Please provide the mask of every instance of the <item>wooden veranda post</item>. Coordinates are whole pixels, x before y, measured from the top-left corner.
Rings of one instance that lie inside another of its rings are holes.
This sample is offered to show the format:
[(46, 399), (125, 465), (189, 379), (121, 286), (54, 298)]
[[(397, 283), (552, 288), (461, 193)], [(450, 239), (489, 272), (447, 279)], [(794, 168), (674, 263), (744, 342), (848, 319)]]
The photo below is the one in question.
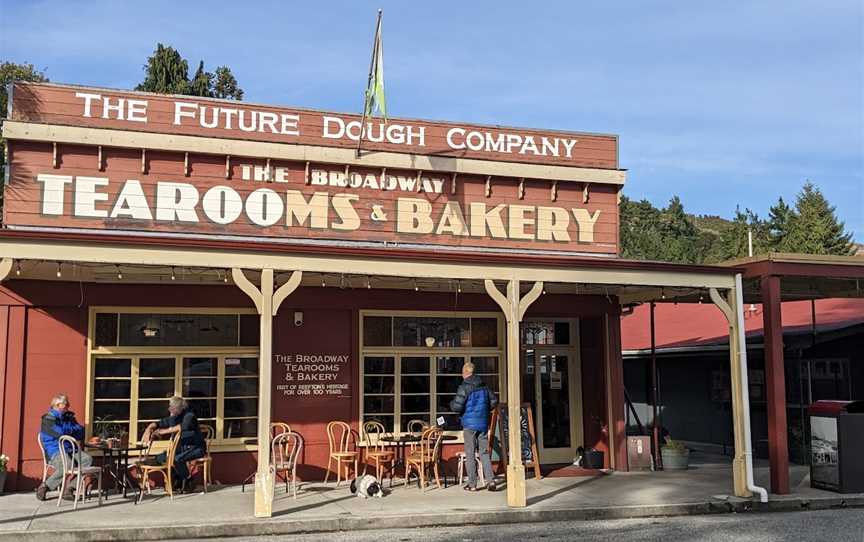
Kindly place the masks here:
[(272, 397), (272, 322), (282, 301), (299, 286), (303, 273), (299, 271), (294, 271), (288, 281), (274, 292), (274, 270), (267, 268), (261, 270), (261, 284), (260, 289), (249, 281), (242, 269), (234, 268), (231, 273), (235, 284), (251, 298), (260, 316), (259, 392), (257, 437), (258, 445), (254, 513), (255, 517), (271, 517), (275, 476), (270, 460), (270, 432)]
[(780, 276), (766, 276), (761, 279), (761, 293), (763, 308), (764, 347), (768, 434), (768, 443), (771, 492), (777, 494), (786, 494), (790, 493), (785, 383), (783, 337), (781, 313)]

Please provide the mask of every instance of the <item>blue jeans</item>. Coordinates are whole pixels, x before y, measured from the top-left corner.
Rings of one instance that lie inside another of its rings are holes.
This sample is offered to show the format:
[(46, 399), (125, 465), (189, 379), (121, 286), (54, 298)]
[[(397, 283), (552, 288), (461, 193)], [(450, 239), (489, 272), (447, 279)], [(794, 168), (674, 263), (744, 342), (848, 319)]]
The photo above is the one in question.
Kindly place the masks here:
[[(205, 450), (201, 447), (193, 446), (189, 446), (178, 450), (175, 454), (173, 469), (177, 480), (182, 481), (189, 478), (189, 471), (187, 466), (187, 462), (200, 458), (205, 456)], [(167, 458), (167, 453), (163, 452), (154, 457), (163, 465)]]

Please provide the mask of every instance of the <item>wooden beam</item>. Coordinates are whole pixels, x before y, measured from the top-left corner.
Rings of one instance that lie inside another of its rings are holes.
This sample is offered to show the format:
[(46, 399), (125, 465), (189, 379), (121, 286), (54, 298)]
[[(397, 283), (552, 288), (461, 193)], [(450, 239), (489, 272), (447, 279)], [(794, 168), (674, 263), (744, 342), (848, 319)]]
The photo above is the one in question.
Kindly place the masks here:
[(776, 275), (761, 278), (761, 291), (763, 310), (765, 377), (767, 408), (769, 465), (771, 488), (771, 492), (777, 494), (789, 494), (790, 488), (787, 431), (784, 356), (780, 293), (781, 289), (781, 279)]

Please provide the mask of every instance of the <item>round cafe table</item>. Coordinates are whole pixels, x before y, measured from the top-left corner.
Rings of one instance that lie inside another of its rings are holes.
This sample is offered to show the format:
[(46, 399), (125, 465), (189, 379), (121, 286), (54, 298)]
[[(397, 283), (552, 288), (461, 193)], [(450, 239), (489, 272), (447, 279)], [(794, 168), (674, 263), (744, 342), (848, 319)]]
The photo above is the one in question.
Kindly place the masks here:
[[(129, 467), (129, 457), (130, 453), (135, 452), (139, 453), (147, 449), (146, 445), (137, 444), (122, 446), (109, 447), (106, 443), (102, 442), (97, 444), (86, 443), (82, 446), (87, 450), (97, 451), (101, 452), (103, 471), (109, 474), (114, 480), (113, 488), (119, 493), (122, 487), (123, 498), (127, 497), (127, 491), (131, 489), (137, 490), (137, 486), (134, 481), (130, 478), (128, 473)], [(107, 500), (107, 489), (103, 489), (106, 498)]]
[[(395, 472), (398, 467), (402, 468), (404, 478), (406, 464), (405, 463), (405, 451), (408, 444), (415, 444), (421, 442), (421, 436), (417, 434), (409, 433), (398, 436), (385, 436), (380, 439), (383, 443), (392, 444), (396, 450), (396, 461), (394, 462), (393, 471)], [(445, 434), (442, 437), (442, 442), (445, 442), (458, 440), (458, 436)], [(447, 486), (447, 474), (445, 469), (441, 468), (443, 475), (445, 489)], [(438, 458), (439, 466), (443, 466), (440, 457)]]

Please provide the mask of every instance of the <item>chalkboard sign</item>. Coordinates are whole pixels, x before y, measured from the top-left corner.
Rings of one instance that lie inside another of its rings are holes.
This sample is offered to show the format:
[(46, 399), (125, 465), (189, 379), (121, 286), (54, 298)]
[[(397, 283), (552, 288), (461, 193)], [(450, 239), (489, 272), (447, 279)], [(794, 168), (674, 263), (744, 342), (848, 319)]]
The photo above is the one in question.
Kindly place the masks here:
[[(536, 480), (541, 478), (533, 419), (533, 413), (530, 403), (522, 403), (520, 410), (521, 446), (522, 444), (521, 456), (523, 463), (527, 466), (533, 466)], [(489, 440), (490, 454), (493, 449), (497, 437), (500, 451), (500, 465), (504, 468), (509, 460), (508, 448), (509, 438), (508, 412), (506, 403), (499, 403), (492, 413), (490, 427), (492, 434)]]

